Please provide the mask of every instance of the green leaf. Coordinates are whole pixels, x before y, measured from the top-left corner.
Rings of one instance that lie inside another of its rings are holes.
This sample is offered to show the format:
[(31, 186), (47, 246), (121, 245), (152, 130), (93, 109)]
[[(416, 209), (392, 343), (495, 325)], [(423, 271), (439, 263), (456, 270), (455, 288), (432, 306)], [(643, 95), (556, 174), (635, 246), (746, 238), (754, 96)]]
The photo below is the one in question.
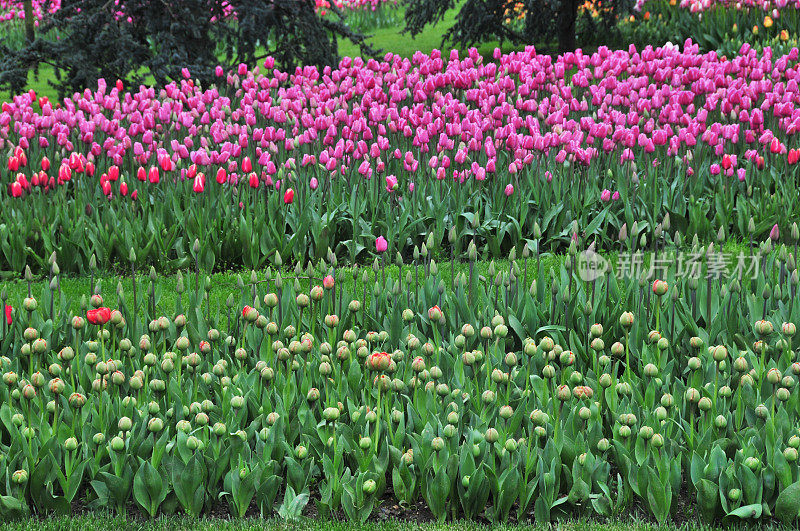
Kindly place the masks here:
[(762, 513), (763, 509), (763, 505), (759, 503), (757, 504), (753, 504), (740, 507), (728, 513), (728, 516), (734, 516), (743, 519), (756, 519), (760, 517)]
[(703, 518), (707, 521), (713, 521), (719, 506), (719, 489), (716, 484), (702, 477), (696, 485), (697, 491), (697, 500), (700, 507)]
[(22, 518), (28, 515), (29, 511), (28, 507), (24, 500), (11, 496), (0, 496), (0, 517), (2, 517), (3, 521), (9, 521)]
[(151, 465), (149, 461), (143, 461), (140, 466), (134, 478), (133, 485), (134, 498), (151, 517), (155, 517), (159, 507), (169, 493), (169, 489), (164, 477)]
[(787, 524), (795, 520), (800, 512), (800, 480), (785, 488), (778, 496), (775, 507), (775, 517)]
[(652, 468), (648, 468), (648, 475), (647, 496), (650, 508), (660, 525), (663, 525), (669, 516), (671, 501), (671, 495), (667, 492), (670, 490), (669, 483), (665, 486), (660, 480), (657, 474)]
[(205, 489), (204, 485), (206, 474), (206, 469), (203, 463), (201, 454), (196, 452), (185, 466), (179, 459), (173, 460), (172, 481), (175, 493), (185, 511), (194, 516), (199, 516), (203, 508), (205, 497)]

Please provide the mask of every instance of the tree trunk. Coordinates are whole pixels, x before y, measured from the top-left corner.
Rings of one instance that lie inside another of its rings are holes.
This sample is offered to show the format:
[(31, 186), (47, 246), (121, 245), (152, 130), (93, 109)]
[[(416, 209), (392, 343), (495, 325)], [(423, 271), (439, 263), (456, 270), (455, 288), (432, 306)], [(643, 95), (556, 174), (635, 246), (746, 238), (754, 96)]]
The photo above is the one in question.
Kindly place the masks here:
[(24, 0), (23, 5), (25, 17), (25, 22), (26, 38), (28, 42), (32, 42), (35, 36), (34, 33), (34, 22), (33, 7), (32, 0)]
[(574, 51), (576, 47), (576, 41), (575, 36), (578, 5), (578, 0), (561, 0), (561, 6), (558, 15), (558, 37), (559, 51), (562, 53)]

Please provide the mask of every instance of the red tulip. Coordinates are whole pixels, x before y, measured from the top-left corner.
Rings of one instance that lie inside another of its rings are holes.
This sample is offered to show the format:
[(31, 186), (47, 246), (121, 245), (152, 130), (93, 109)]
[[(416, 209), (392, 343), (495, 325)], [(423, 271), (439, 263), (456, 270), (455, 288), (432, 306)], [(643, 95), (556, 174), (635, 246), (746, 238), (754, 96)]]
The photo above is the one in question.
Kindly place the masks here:
[(144, 168), (140, 166), (137, 171), (137, 178), (138, 180), (143, 182), (147, 179), (147, 175), (145, 170)]
[(12, 316), (13, 307), (9, 305), (5, 305), (5, 311), (6, 321), (9, 326), (13, 323)]
[(173, 169), (172, 159), (166, 154), (160, 157), (158, 161), (160, 166), (163, 171), (168, 172)]
[(284, 203), (287, 204), (292, 204), (294, 199), (294, 191), (292, 188), (288, 188), (284, 194)]
[(128, 193), (128, 187), (127, 183), (123, 181), (120, 185), (120, 194), (124, 197), (126, 197)]
[(159, 182), (160, 178), (159, 168), (155, 166), (153, 166), (149, 168), (148, 179), (151, 184), (156, 184)]
[(71, 168), (67, 164), (62, 164), (59, 169), (58, 176), (59, 182), (63, 183), (71, 180), (72, 172)]
[(111, 316), (111, 312), (109, 308), (105, 307), (101, 307), (96, 309), (87, 311), (87, 319), (89, 323), (101, 326), (105, 324), (109, 321)]
[(258, 188), (259, 186), (259, 181), (258, 177), (255, 172), (251, 172), (248, 176), (248, 180), (250, 188)]
[(47, 171), (50, 169), (51, 165), (49, 160), (46, 156), (42, 158), (41, 163), (41, 168), (43, 171)]
[(22, 193), (22, 186), (19, 182), (15, 182), (11, 184), (11, 195), (16, 198), (21, 197)]
[(219, 185), (224, 184), (227, 180), (227, 176), (226, 172), (224, 168), (220, 167), (217, 171), (216, 176), (216, 180)]
[(107, 175), (109, 180), (112, 181), (117, 181), (119, 177), (119, 168), (116, 166), (111, 166), (108, 170)]
[(204, 175), (201, 173), (194, 178), (193, 189), (194, 193), (202, 193), (204, 190)]
[(248, 173), (252, 171), (252, 163), (249, 157), (245, 156), (242, 162), (241, 168), (244, 173)]

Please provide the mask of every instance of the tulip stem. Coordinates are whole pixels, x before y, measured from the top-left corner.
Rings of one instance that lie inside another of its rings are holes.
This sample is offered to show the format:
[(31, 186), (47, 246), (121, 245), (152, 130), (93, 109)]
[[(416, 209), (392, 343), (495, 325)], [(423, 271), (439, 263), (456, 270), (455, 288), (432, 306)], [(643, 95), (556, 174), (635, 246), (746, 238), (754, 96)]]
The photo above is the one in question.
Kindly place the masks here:
[(382, 413), (381, 404), (381, 389), (379, 384), (378, 389), (378, 394), (376, 410), (377, 418), (376, 423), (375, 434), (374, 449), (374, 453), (377, 455), (379, 443), (380, 429)]
[(626, 330), (625, 335), (625, 344), (626, 366), (626, 380), (630, 383), (630, 360), (629, 335), (629, 331)]

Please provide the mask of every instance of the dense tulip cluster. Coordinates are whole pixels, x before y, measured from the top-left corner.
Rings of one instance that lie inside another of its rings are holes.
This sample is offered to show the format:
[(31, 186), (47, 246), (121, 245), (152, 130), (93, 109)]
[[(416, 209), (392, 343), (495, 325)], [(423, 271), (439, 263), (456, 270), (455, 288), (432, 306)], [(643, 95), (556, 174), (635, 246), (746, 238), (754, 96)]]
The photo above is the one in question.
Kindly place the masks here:
[(710, 0), (637, 0), (634, 9), (639, 12), (637, 16), (631, 16), (629, 22), (623, 22), (620, 27), (624, 33), (631, 35), (635, 42), (660, 42), (664, 40), (680, 40), (684, 37), (691, 37), (705, 50), (715, 50), (719, 55), (734, 57), (745, 43), (759, 50), (769, 47), (776, 54), (784, 53), (800, 45), (800, 3), (796, 0), (781, 0), (776, 2), (768, 0), (749, 0), (737, 2)]
[[(9, 21), (20, 20), (24, 20), (25, 16), (24, 6), (22, 0), (0, 0), (0, 23)], [(36, 26), (46, 13), (52, 13), (60, 9), (61, 0), (33, 0), (32, 3), (34, 19)]]
[(342, 11), (346, 12), (356, 12), (360, 11), (373, 13), (387, 7), (397, 7), (397, 0), (316, 0), (316, 10), (324, 17), (327, 10), (333, 6)]
[[(800, 510), (800, 470), (798, 466), (800, 394), (796, 319), (800, 311), (796, 255), (799, 236), (796, 224), (789, 230), (795, 249), (779, 243), (778, 226), (751, 256), (761, 269), (750, 277), (715, 265), (716, 246), (693, 244), (692, 253), (707, 259), (694, 274), (681, 270), (681, 249), (664, 238), (641, 266), (653, 266), (660, 276), (619, 282), (614, 274), (585, 277), (578, 265), (591, 249), (576, 232), (565, 263), (550, 274), (525, 244), (521, 260), (513, 250), (505, 267), (490, 264), (487, 276), (475, 274), (475, 263), (445, 281), (435, 260), (425, 255), (388, 280), (382, 263), (363, 271), (338, 269), (334, 256), (291, 273), (277, 267), (241, 280), (222, 307), (209, 303), (210, 282), (198, 269), (188, 292), (179, 273), (174, 306), (166, 309), (155, 270), (128, 295), (119, 287), (113, 301), (92, 280), (91, 298), (69, 302), (60, 291), (60, 269), (54, 255), (48, 261), (51, 281), (35, 299), (31, 285), (24, 301), (8, 301), (0, 345), (0, 515), (5, 519), (29, 513), (68, 513), (75, 504), (124, 512), (133, 506), (150, 517), (180, 511), (196, 516), (221, 509), (239, 518), (249, 512), (295, 519), (312, 500), (319, 514), (363, 522), (383, 503), (426, 506), (438, 521), (453, 517), (547, 521), (576, 511), (615, 515), (637, 504), (663, 524), (677, 508), (678, 493), (687, 491), (704, 517), (796, 519)], [(387, 243), (381, 236), (374, 244), (381, 255)]]
[[(798, 50), (777, 58), (767, 50), (759, 55), (745, 45), (733, 60), (701, 53), (688, 41), (682, 51), (675, 47), (568, 53), (555, 60), (534, 50), (500, 55), (487, 64), (474, 48), (466, 56), (417, 53), (412, 60), (389, 54), (383, 61), (344, 58), (337, 68), (302, 68), (292, 73), (276, 70), (272, 60), (253, 70), (244, 65), (227, 74), (219, 69), (219, 87), (200, 88), (189, 76), (160, 90), (145, 88), (128, 93), (119, 81), (56, 103), (30, 92), (1, 105), (0, 143), (7, 154), (2, 168), (11, 183), (2, 198), (8, 268), (22, 269), (27, 246), (37, 255), (77, 252), (81, 259), (66, 261), (69, 265), (88, 262), (87, 230), (110, 222), (120, 227), (124, 248), (100, 233), (89, 236), (104, 262), (126, 258), (128, 245), (142, 249), (141, 258), (155, 263), (170, 255), (185, 258), (187, 240), (199, 238), (210, 257), (258, 268), (269, 248), (300, 259), (323, 255), (328, 247), (352, 260), (381, 232), (403, 253), (408, 243), (422, 244), (423, 227), (435, 226), (437, 244), (444, 239), (446, 217), (456, 220), (455, 248), (477, 234), (494, 257), (505, 253), (510, 242), (540, 230), (548, 244), (567, 245), (566, 227), (573, 219), (604, 248), (611, 247), (614, 235), (637, 219), (653, 226), (666, 212), (705, 240), (720, 230), (749, 238), (746, 220), (754, 216), (757, 238), (779, 212), (797, 212), (795, 180), (779, 177), (795, 170), (800, 154), (796, 136), (800, 122)], [(59, 225), (45, 241), (33, 230), (44, 217)], [(128, 222), (137, 225), (142, 217), (158, 231), (124, 231)], [(284, 191), (291, 186), (298, 208), (285, 208)], [(170, 234), (177, 221), (189, 235), (184, 240)], [(68, 222), (57, 221), (66, 204), (71, 212)], [(86, 227), (75, 221), (100, 218)], [(723, 201), (710, 200), (716, 190)], [(270, 218), (268, 226), (255, 221)]]
[[(776, 18), (779, 11), (785, 9), (800, 9), (800, 1), (796, 0), (741, 0), (737, 1), (727, 0), (670, 0), (670, 5), (676, 5), (682, 9), (687, 9), (693, 13), (697, 13), (717, 8), (741, 10), (758, 9), (764, 12), (773, 13)], [(648, 0), (637, 0), (634, 6), (634, 10), (641, 11), (648, 2)]]

